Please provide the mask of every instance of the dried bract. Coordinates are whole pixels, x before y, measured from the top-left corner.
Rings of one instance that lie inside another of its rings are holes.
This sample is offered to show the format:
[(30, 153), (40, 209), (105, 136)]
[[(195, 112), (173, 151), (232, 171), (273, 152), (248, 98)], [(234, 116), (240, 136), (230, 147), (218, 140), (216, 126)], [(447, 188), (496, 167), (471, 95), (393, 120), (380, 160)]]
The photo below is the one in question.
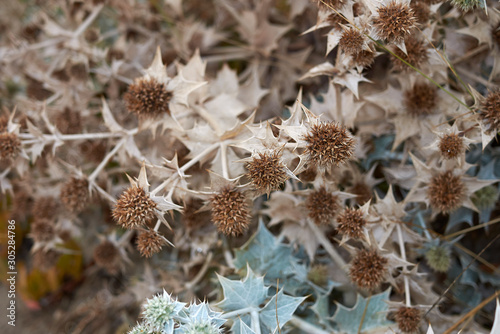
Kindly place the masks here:
[[(414, 37), (409, 37), (405, 39), (405, 44), (407, 52), (406, 55), (401, 49), (397, 48), (394, 50), (394, 54), (408, 63), (417, 68), (421, 68), (421, 67), (428, 62), (429, 56), (427, 48), (424, 41), (418, 39)], [(397, 71), (410, 72), (414, 70), (396, 57), (392, 57), (393, 68)]]
[(235, 188), (230, 186), (226, 186), (210, 198), (212, 220), (219, 232), (233, 236), (241, 235), (248, 227), (250, 223), (250, 209), (246, 197), (242, 192)]
[(166, 90), (166, 85), (152, 78), (148, 79), (141, 78), (136, 80), (135, 82), (128, 87), (128, 92), (123, 96), (128, 110), (136, 115), (140, 118), (154, 118), (164, 113), (170, 114), (169, 103), (172, 97), (172, 93)]
[(143, 188), (135, 186), (129, 188), (124, 192), (122, 194), (117, 201), (112, 213), (114, 220), (124, 228), (131, 229), (143, 226), (155, 218), (155, 212), (156, 204), (146, 193)]

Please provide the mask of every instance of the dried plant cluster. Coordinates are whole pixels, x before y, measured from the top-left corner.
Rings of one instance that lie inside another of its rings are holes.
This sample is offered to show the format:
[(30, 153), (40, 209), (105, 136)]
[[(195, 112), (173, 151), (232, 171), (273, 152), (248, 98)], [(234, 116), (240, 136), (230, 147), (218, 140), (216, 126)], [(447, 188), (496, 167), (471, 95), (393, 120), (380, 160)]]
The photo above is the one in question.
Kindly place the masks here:
[[(19, 295), (29, 308), (45, 308), (52, 313), (35, 331), (87, 333), (393, 333), (483, 333), (500, 328), (500, 313), (491, 302), (500, 288), (499, 242), (500, 118), (500, 6), (498, 1), (384, 0), (116, 1), (27, 1), (9, 1), (0, 12), (0, 161), (1, 217), (16, 221), (16, 242), (19, 270)], [(0, 238), (2, 255), (7, 241)], [(31, 332), (28, 321), (21, 332)]]

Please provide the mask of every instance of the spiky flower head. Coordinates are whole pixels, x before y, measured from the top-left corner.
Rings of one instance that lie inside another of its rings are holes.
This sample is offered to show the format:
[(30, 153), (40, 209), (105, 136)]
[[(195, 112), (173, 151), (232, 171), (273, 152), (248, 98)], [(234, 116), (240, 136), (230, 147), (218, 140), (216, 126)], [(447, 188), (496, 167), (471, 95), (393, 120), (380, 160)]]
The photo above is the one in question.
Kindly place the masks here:
[(33, 216), (40, 218), (44, 218), (49, 219), (53, 217), (58, 214), (59, 205), (55, 198), (50, 196), (45, 196), (36, 198), (33, 204), (31, 212)]
[(451, 255), (449, 247), (442, 245), (434, 245), (429, 248), (425, 253), (425, 258), (429, 266), (434, 270), (438, 272), (447, 272), (451, 264)]
[(152, 230), (148, 230), (140, 233), (137, 239), (137, 248), (142, 256), (149, 258), (154, 254), (160, 252), (163, 246), (167, 245), (166, 239), (162, 236), (156, 231)]
[(490, 92), (481, 104), (481, 112), (478, 114), (483, 123), (486, 127), (486, 132), (491, 133), (500, 131), (500, 90), (496, 90), (498, 91)]
[(463, 11), (467, 12), (468, 11), (472, 10), (477, 7), (480, 7), (482, 4), (482, 0), (451, 0), (451, 4), (456, 7), (457, 7)]
[(438, 147), (442, 157), (447, 160), (459, 157), (460, 155), (464, 153), (465, 149), (464, 139), (457, 133), (450, 133), (442, 136), (439, 140)]
[(272, 191), (279, 189), (280, 185), (289, 178), (286, 171), (286, 167), (281, 160), (281, 151), (272, 151), (270, 152), (259, 153), (246, 163), (246, 167), (248, 171), (249, 176), (252, 181), (252, 185), (256, 188), (258, 192), (268, 194)]
[(397, 323), (400, 330), (405, 333), (418, 333), (421, 320), (421, 314), (419, 310), (415, 308), (407, 307), (402, 306), (396, 311), (395, 318)]
[(146, 193), (142, 187), (136, 186), (132, 186), (122, 193), (118, 199), (112, 213), (114, 220), (124, 228), (131, 229), (143, 226), (155, 218), (155, 209), (157, 205)]
[(429, 21), (430, 13), (430, 6), (426, 3), (423, 1), (412, 1), (410, 5), (412, 10), (413, 10), (416, 20), (417, 24), (425, 24)]
[(63, 204), (70, 212), (77, 213), (81, 212), (86, 206), (89, 198), (88, 182), (85, 178), (80, 178), (72, 177), (68, 182), (64, 184), (61, 190), (60, 195), (60, 199)]
[(174, 322), (174, 318), (178, 316), (179, 312), (183, 309), (185, 304), (172, 299), (171, 296), (164, 291), (163, 294), (157, 295), (150, 299), (147, 299), (142, 315), (144, 319), (144, 323), (149, 326), (152, 331), (162, 332), (167, 327), (173, 326)]
[(319, 189), (311, 191), (309, 195), (306, 200), (305, 204), (308, 211), (308, 216), (318, 225), (328, 224), (330, 220), (334, 218), (337, 211), (339, 207), (339, 198), (331, 192), (324, 187), (322, 185)]
[(182, 326), (182, 332), (186, 334), (218, 334), (223, 332), (221, 326), (227, 321), (224, 319), (222, 319), (222, 313), (211, 310), (207, 303), (201, 303), (199, 304), (194, 304), (190, 305), (187, 309), (187, 313), (189, 314), (189, 320), (186, 324)]
[(405, 39), (406, 53), (405, 53), (399, 48), (394, 49), (394, 53), (397, 57), (391, 56), (393, 67), (396, 71), (407, 72), (413, 71), (413, 69), (401, 61), (398, 57), (402, 59), (417, 68), (421, 68), (425, 64), (428, 62), (429, 56), (428, 50), (426, 46), (424, 41), (419, 39), (412, 36), (410, 36)]
[(356, 238), (357, 239), (361, 237), (363, 233), (363, 228), (365, 227), (366, 223), (363, 213), (361, 209), (356, 209), (347, 207), (337, 218), (338, 226), (338, 231), (343, 234), (345, 234), (352, 238)]
[(373, 20), (374, 27), (376, 28), (378, 34), (381, 38), (390, 42), (401, 42), (408, 36), (415, 25), (416, 21), (413, 11), (408, 4), (395, 1), (393, 1), (385, 6), (379, 7), (377, 11), (378, 15)]
[(357, 54), (363, 51), (363, 47), (365, 44), (365, 37), (359, 29), (351, 27), (347, 27), (349, 28), (345, 28), (339, 41), (339, 48), (347, 54), (352, 55)]
[(460, 207), (464, 201), (466, 192), (465, 186), (460, 176), (454, 175), (450, 169), (446, 171), (434, 176), (429, 183), (427, 193), (431, 207), (439, 212), (448, 213)]
[(349, 275), (352, 281), (359, 287), (365, 289), (372, 290), (378, 287), (382, 283), (387, 272), (387, 266), (388, 260), (384, 257), (378, 254), (377, 250), (368, 250), (364, 249), (359, 251), (351, 262), (350, 266)]
[(151, 334), (153, 333), (150, 328), (150, 327), (145, 324), (137, 324), (136, 326), (131, 329), (128, 333), (129, 334)]
[(359, 52), (352, 55), (351, 61), (354, 66), (359, 66), (364, 68), (370, 66), (374, 63), (376, 54), (375, 52), (367, 50), (363, 50)]
[(12, 133), (5, 132), (0, 134), (0, 160), (11, 160), (15, 159), (21, 150), (21, 142), (16, 134)]
[(167, 90), (165, 84), (158, 81), (154, 78), (140, 78), (135, 80), (133, 84), (129, 85), (128, 90), (124, 97), (127, 109), (131, 112), (135, 114), (140, 118), (155, 118), (164, 113), (170, 114), (169, 103), (172, 97), (172, 93)]
[(428, 115), (434, 112), (437, 104), (437, 99), (438, 97), (436, 88), (432, 85), (421, 82), (417, 82), (412, 88), (405, 91), (404, 94), (404, 104), (409, 114), (415, 117)]
[(354, 138), (345, 127), (337, 123), (331, 122), (319, 122), (318, 124), (313, 124), (309, 132), (303, 138), (306, 142), (306, 152), (308, 155), (310, 163), (323, 167), (329, 167), (333, 165), (337, 166), (345, 162), (353, 155), (354, 149)]
[(233, 236), (241, 235), (248, 227), (250, 223), (250, 210), (246, 196), (238, 189), (236, 187), (228, 185), (224, 187), (211, 197), (210, 201), (211, 207), (211, 217), (219, 232)]

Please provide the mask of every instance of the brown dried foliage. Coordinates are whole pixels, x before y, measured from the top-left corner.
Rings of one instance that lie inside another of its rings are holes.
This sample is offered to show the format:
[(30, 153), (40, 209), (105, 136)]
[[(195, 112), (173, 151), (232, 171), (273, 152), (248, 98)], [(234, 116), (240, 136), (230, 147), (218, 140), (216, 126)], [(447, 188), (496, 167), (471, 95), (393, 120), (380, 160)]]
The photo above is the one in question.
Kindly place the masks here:
[(325, 187), (320, 187), (319, 189), (311, 192), (306, 200), (305, 204), (308, 211), (309, 216), (317, 225), (328, 224), (330, 220), (334, 218), (337, 211), (339, 207), (338, 197), (327, 191)]
[(452, 133), (451, 134), (447, 134), (440, 138), (438, 146), (440, 152), (442, 156), (446, 159), (452, 159), (457, 157), (463, 153), (465, 148), (463, 138), (458, 135), (459, 134)]
[(172, 93), (166, 90), (165, 84), (161, 83), (154, 79), (138, 79), (133, 84), (129, 85), (127, 93), (123, 96), (128, 110), (136, 115), (140, 118), (155, 118), (164, 113), (170, 114), (169, 103), (172, 97)]
[(408, 5), (400, 3), (394, 1), (385, 6), (380, 7), (378, 10), (378, 16), (373, 19), (373, 23), (380, 37), (390, 42), (402, 42), (406, 36), (408, 36), (415, 24), (416, 20), (412, 9)]
[(268, 194), (272, 191), (279, 189), (280, 185), (288, 179), (288, 177), (285, 171), (285, 167), (281, 161), (281, 156), (280, 152), (273, 152), (267, 153), (260, 153), (245, 165), (248, 171), (248, 175), (252, 181), (252, 185), (256, 188), (258, 192)]
[(489, 93), (484, 101), (481, 105), (481, 111), (479, 114), (480, 118), (486, 126), (488, 133), (496, 132), (500, 131), (500, 90)]
[(149, 258), (154, 254), (160, 252), (162, 248), (166, 243), (163, 237), (159, 235), (159, 233), (153, 230), (145, 231), (140, 233), (137, 239), (137, 248), (142, 256)]
[(402, 332), (407, 333), (418, 333), (419, 327), (421, 320), (421, 314), (419, 310), (415, 308), (407, 307), (400, 307), (395, 314), (395, 318), (399, 328)]
[(86, 206), (89, 199), (88, 180), (79, 178), (73, 177), (61, 188), (60, 199), (67, 210), (74, 213), (78, 213), (82, 211)]
[(363, 228), (366, 224), (366, 220), (365, 220), (362, 212), (360, 209), (346, 208), (337, 218), (338, 225), (338, 229), (340, 233), (348, 235), (348, 236), (356, 239), (361, 237), (363, 233)]
[(15, 133), (0, 133), (0, 160), (11, 160), (17, 157), (21, 149), (21, 142), (18, 137)]
[(437, 97), (438, 97), (436, 88), (434, 86), (424, 83), (416, 83), (411, 89), (404, 92), (404, 104), (408, 113), (415, 117), (421, 116), (425, 116), (433, 113), (435, 108), (437, 104)]

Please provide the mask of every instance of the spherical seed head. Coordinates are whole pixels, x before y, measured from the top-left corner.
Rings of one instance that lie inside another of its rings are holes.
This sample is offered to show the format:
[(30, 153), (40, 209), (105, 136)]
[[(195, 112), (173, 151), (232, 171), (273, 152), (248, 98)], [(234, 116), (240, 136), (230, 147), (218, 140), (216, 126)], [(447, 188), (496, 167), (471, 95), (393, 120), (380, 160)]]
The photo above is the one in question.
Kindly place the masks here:
[(337, 166), (345, 162), (353, 155), (354, 149), (354, 139), (345, 127), (333, 122), (329, 122), (325, 123), (319, 123), (312, 126), (308, 134), (304, 136), (304, 140), (307, 142), (306, 151), (308, 154), (310, 163), (324, 167), (329, 167), (333, 165)]
[(352, 64), (356, 66), (367, 67), (371, 66), (374, 63), (375, 59), (375, 53), (367, 50), (363, 50), (359, 52), (352, 55)]
[(386, 266), (389, 261), (384, 257), (380, 256), (375, 250), (363, 250), (359, 251), (355, 257), (351, 262), (349, 274), (352, 281), (360, 288), (371, 290), (377, 288), (383, 281), (388, 268)]
[(137, 228), (146, 224), (155, 218), (155, 212), (156, 204), (146, 193), (143, 188), (137, 186), (133, 186), (124, 191), (117, 201), (112, 213), (114, 220), (123, 227), (129, 229)]
[(11, 160), (17, 157), (20, 151), (21, 146), (21, 142), (18, 137), (15, 133), (9, 133), (3, 132), (5, 133), (0, 133), (0, 160)]
[(460, 177), (453, 174), (452, 171), (448, 170), (433, 177), (428, 186), (427, 194), (432, 208), (444, 213), (448, 213), (460, 207), (463, 203), (466, 192), (465, 186)]
[(426, 251), (425, 256), (427, 262), (432, 269), (438, 272), (447, 272), (451, 264), (451, 256), (449, 248), (441, 245), (437, 246), (433, 246)]
[(170, 114), (169, 103), (172, 97), (172, 93), (167, 90), (165, 84), (159, 82), (155, 79), (144, 79), (142, 78), (137, 80), (128, 87), (128, 92), (123, 96), (128, 110), (136, 115), (140, 118), (154, 118), (164, 113)]
[(70, 212), (77, 213), (81, 212), (87, 204), (89, 197), (88, 184), (88, 180), (79, 178), (73, 177), (61, 188), (60, 199), (63, 204)]
[(442, 156), (447, 160), (455, 158), (462, 154), (464, 152), (465, 148), (463, 137), (461, 137), (455, 133), (449, 133), (451, 134), (446, 134), (440, 138), (438, 145), (439, 150)]
[(48, 219), (44, 218), (37, 218), (31, 225), (31, 236), (35, 242), (48, 242), (52, 240), (56, 237), (56, 232), (54, 222)]
[(433, 113), (435, 108), (437, 104), (437, 91), (435, 87), (424, 83), (416, 83), (412, 88), (404, 92), (404, 104), (409, 114), (414, 117), (425, 116)]
[(95, 262), (98, 266), (107, 270), (111, 273), (116, 272), (119, 266), (121, 260), (120, 256), (120, 252), (116, 245), (112, 241), (105, 240), (94, 249), (93, 253), (93, 257)]
[(429, 5), (422, 1), (418, 1), (416, 2), (412, 1), (410, 5), (412, 10), (413, 10), (416, 20), (417, 24), (424, 24), (428, 22), (429, 21), (430, 13), (430, 9)]
[(419, 310), (415, 308), (407, 307), (400, 307), (395, 314), (395, 318), (399, 328), (402, 332), (407, 333), (418, 333), (419, 327), (421, 320), (421, 314)]
[(320, 188), (311, 192), (306, 200), (305, 204), (308, 211), (309, 217), (318, 225), (324, 225), (329, 223), (331, 219), (333, 219), (339, 207), (338, 200), (337, 196), (328, 191), (324, 187), (320, 187)]
[[(395, 55), (417, 68), (421, 68), (425, 64), (428, 62), (429, 56), (427, 48), (424, 41), (418, 39), (411, 36), (405, 39), (405, 44), (407, 52), (406, 55), (399, 47), (394, 50)], [(406, 72), (414, 71), (413, 69), (395, 57), (392, 57), (393, 68), (397, 71)]]
[(250, 210), (245, 196), (242, 192), (235, 188), (230, 186), (226, 186), (217, 193), (211, 197), (210, 201), (211, 207), (211, 217), (219, 232), (233, 236), (241, 235), (248, 227), (250, 223)]
[(366, 225), (366, 221), (363, 215), (363, 213), (360, 209), (346, 208), (337, 218), (339, 232), (348, 235), (349, 237), (359, 239), (362, 235), (364, 226)]
[(351, 55), (359, 53), (363, 51), (363, 46), (365, 41), (363, 35), (359, 29), (351, 28), (347, 28), (343, 33), (339, 41), (339, 47), (347, 54)]
[(402, 42), (406, 36), (408, 36), (415, 25), (416, 19), (412, 10), (409, 5), (393, 1), (386, 6), (382, 6), (377, 9), (378, 16), (373, 19), (373, 23), (380, 37), (390, 42)]
[(268, 194), (272, 191), (279, 189), (280, 185), (288, 179), (288, 175), (285, 171), (285, 167), (281, 160), (281, 156), (280, 152), (271, 152), (269, 153), (260, 153), (256, 156), (251, 161), (246, 164), (249, 176), (252, 181), (253, 186), (261, 193), (266, 193)]
[(154, 254), (160, 252), (161, 248), (166, 245), (166, 242), (162, 236), (160, 236), (158, 232), (151, 230), (152, 231), (147, 231), (140, 233), (137, 239), (137, 248), (142, 256), (149, 258)]
[(40, 197), (35, 200), (33, 204), (31, 212), (33, 216), (40, 218), (46, 218), (48, 219), (56, 215), (59, 208), (59, 205), (53, 197), (48, 196), (46, 197)]
[(483, 123), (486, 127), (486, 132), (489, 133), (496, 132), (500, 131), (500, 90), (496, 90), (498, 91), (491, 92), (487, 95), (486, 99), (482, 102), (481, 107), (481, 112), (478, 114)]

